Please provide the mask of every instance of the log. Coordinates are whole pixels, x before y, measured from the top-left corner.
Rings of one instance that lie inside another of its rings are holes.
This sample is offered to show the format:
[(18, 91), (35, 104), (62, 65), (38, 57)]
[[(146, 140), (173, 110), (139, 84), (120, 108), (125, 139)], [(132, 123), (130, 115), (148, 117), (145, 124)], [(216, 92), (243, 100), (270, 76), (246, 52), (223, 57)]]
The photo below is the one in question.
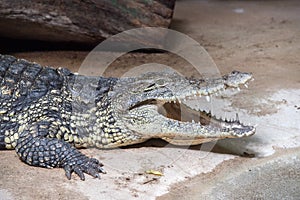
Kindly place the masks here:
[(0, 0), (0, 36), (10, 38), (62, 42), (72, 42), (88, 44), (96, 44), (105, 39), (120, 32), (134, 28), (143, 27), (169, 27), (172, 18), (175, 2), (175, 0), (84, 0)]

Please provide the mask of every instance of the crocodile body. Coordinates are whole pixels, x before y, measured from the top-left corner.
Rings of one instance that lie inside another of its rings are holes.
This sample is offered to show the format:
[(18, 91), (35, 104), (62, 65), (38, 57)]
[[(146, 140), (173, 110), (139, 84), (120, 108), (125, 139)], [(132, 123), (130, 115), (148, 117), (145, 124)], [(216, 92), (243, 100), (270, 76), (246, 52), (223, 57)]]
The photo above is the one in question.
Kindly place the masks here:
[(236, 87), (247, 82), (252, 76), (247, 73), (236, 72), (214, 80), (188, 79), (172, 73), (167, 73), (163, 75), (156, 73), (149, 73), (136, 78), (120, 78), (87, 77), (75, 74), (64, 68), (55, 69), (9, 56), (0, 55), (0, 149), (15, 149), (20, 159), (30, 165), (49, 168), (58, 167), (64, 168), (67, 176), (70, 180), (73, 171), (84, 181), (84, 173), (97, 177), (104, 172), (102, 165), (97, 159), (87, 157), (79, 151), (77, 147), (113, 148), (142, 142), (150, 138), (160, 138), (175, 144), (197, 144), (218, 139), (248, 136), (254, 134), (255, 128), (251, 126), (245, 126), (237, 120), (218, 120), (209, 113), (202, 111), (195, 111), (188, 107), (185, 108), (193, 115), (199, 114), (197, 122), (191, 122), (183, 121), (177, 112), (180, 106), (187, 106), (180, 102), (190, 96), (208, 96), (228, 87)]

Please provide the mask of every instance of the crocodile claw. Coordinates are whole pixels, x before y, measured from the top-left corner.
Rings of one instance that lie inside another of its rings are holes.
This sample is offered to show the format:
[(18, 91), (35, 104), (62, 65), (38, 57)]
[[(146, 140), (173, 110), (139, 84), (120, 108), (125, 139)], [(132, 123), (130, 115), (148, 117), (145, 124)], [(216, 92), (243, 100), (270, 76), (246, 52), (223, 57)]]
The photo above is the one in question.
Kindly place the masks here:
[(104, 169), (102, 168), (103, 164), (98, 161), (97, 159), (93, 158), (87, 158), (87, 159), (75, 161), (76, 162), (67, 162), (69, 163), (64, 166), (65, 173), (68, 179), (70, 180), (71, 178), (71, 174), (74, 172), (79, 176), (81, 180), (85, 180), (85, 176), (84, 173), (88, 174), (95, 178), (100, 178), (100, 174), (98, 173), (106, 173)]

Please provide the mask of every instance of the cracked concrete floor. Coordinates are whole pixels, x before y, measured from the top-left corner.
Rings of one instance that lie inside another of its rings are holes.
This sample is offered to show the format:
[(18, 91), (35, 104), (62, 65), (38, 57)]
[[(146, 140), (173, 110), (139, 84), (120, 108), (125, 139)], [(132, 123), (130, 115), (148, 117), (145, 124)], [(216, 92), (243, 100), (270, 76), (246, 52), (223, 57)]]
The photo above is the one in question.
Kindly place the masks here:
[[(209, 0), (205, 1), (179, 0), (176, 6), (172, 28), (188, 35), (204, 46), (216, 63), (221, 73), (227, 73), (234, 69), (253, 72), (255, 80), (245, 89), (220, 103), (218, 98), (212, 99), (213, 106), (229, 116), (237, 112), (241, 113), (241, 120), (258, 125), (256, 134), (249, 138), (226, 140), (216, 143), (190, 147), (177, 147), (155, 140), (133, 148), (106, 150), (88, 149), (82, 150), (85, 154), (101, 159), (108, 173), (103, 175), (101, 180), (88, 177), (84, 183), (74, 176), (70, 182), (65, 177), (62, 169), (46, 169), (30, 167), (19, 161), (14, 151), (0, 151), (0, 199), (157, 199), (165, 200), (170, 199), (300, 199), (300, 124), (300, 60), (300, 1), (223, 1)], [(188, 62), (171, 54), (141, 54), (126, 55), (117, 60), (109, 69), (106, 75), (120, 76), (130, 67), (147, 63), (156, 62), (171, 66), (187, 75), (193, 75)], [(66, 66), (76, 71), (88, 52), (78, 51), (42, 51), (40, 52), (10, 52), (10, 54), (43, 64), (57, 67)], [(144, 174), (147, 169), (155, 169), (163, 172), (164, 176)]]

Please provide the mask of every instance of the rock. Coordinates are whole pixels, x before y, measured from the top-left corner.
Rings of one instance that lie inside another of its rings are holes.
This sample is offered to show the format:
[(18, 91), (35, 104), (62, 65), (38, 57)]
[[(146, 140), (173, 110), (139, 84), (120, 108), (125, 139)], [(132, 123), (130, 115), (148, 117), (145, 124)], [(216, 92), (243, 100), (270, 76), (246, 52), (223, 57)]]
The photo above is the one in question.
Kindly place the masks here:
[(134, 28), (143, 27), (162, 27), (167, 28), (170, 24), (175, 3), (175, 0), (141, 0), (137, 1), (127, 0), (101, 0), (96, 1), (88, 0), (83, 1), (79, 0), (45, 0), (41, 1), (37, 0), (29, 0), (25, 1), (19, 0), (2, 0), (0, 6), (0, 36), (11, 38), (36, 40), (62, 42), (75, 42), (89, 44), (96, 44), (109, 37), (120, 32)]

